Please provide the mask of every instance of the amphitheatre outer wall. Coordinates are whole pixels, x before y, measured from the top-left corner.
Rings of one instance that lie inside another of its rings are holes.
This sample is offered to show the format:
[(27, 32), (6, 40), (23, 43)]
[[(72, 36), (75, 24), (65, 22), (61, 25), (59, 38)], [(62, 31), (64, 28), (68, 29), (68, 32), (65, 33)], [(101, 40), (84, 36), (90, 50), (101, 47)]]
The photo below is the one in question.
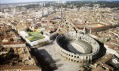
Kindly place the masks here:
[[(57, 46), (57, 48), (56, 48), (61, 55), (63, 57), (71, 61), (82, 64), (84, 65), (89, 63), (92, 62), (93, 59), (97, 57), (96, 56), (98, 53), (100, 49), (100, 47), (98, 43), (96, 42), (97, 41), (92, 38), (84, 34), (74, 33), (75, 32), (71, 33), (68, 33), (64, 35), (61, 35), (57, 36), (55, 43)], [(92, 48), (92, 52), (87, 54), (88, 53), (83, 53), (79, 54), (71, 52), (65, 49), (62, 45), (62, 44), (59, 43), (63, 41), (61, 40), (73, 40), (78, 41), (82, 40), (90, 44)]]

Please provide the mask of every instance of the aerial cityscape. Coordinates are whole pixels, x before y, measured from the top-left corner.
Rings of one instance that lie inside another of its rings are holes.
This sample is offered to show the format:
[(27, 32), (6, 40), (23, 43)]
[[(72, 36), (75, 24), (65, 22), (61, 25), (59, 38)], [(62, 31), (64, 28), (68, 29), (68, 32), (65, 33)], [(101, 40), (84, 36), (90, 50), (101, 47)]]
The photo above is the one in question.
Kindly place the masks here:
[(119, 0), (1, 0), (0, 3), (0, 71), (119, 71)]

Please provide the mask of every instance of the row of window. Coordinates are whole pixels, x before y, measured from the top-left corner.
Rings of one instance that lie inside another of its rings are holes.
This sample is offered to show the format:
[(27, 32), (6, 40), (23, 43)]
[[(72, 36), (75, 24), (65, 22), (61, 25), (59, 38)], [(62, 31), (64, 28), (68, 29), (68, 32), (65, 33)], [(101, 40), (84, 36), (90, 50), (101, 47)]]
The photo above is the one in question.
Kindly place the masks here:
[[(66, 53), (65, 52), (61, 50), (61, 53), (64, 57), (66, 55), (67, 56), (76, 58), (80, 58), (82, 56), (77, 56)], [(85, 58), (88, 59), (88, 57)]]

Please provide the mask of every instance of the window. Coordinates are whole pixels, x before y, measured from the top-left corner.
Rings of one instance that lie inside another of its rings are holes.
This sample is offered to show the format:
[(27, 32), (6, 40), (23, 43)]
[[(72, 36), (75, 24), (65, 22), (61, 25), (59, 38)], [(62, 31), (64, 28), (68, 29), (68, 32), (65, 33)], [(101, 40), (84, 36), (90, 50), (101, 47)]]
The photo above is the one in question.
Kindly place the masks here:
[(76, 57), (79, 58), (79, 56)]

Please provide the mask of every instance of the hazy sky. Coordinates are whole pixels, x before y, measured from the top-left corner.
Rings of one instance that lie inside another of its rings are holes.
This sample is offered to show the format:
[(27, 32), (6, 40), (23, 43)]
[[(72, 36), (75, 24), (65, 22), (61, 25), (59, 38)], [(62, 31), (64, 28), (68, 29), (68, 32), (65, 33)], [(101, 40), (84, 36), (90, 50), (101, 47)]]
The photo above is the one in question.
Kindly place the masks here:
[[(12, 3), (25, 2), (29, 2), (42, 1), (58, 1), (56, 0), (0, 0), (0, 3)], [(119, 0), (76, 0), (79, 1), (119, 1)], [(76, 1), (74, 0), (58, 0), (61, 1)]]

